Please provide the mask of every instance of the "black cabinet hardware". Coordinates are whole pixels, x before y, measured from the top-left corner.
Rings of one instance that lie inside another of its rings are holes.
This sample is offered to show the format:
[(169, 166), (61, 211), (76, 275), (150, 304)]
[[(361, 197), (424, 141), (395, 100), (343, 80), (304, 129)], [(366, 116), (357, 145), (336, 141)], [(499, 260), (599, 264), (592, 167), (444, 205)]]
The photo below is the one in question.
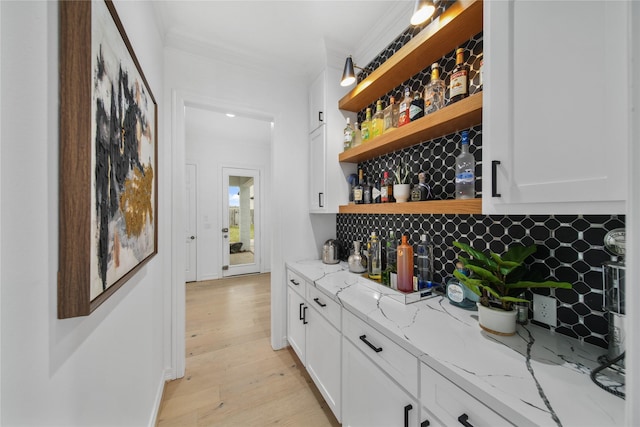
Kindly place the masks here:
[(369, 347), (377, 353), (381, 352), (383, 349), (380, 347), (376, 347), (366, 339), (366, 335), (362, 335), (358, 338), (362, 341)]
[(426, 420), (421, 423), (421, 427), (426, 427), (430, 426), (430, 421), (428, 420)]
[(458, 421), (461, 422), (459, 423), (466, 427), (473, 427), (473, 425), (468, 422), (469, 416), (465, 413), (464, 413), (458, 417)]
[(319, 122), (323, 122), (324, 120), (323, 116), (323, 112), (322, 111), (318, 111), (318, 120)]
[(501, 194), (497, 192), (497, 166), (501, 164), (502, 163), (498, 160), (493, 160), (492, 163), (492, 197), (501, 197)]
[(313, 299), (320, 307), (326, 307), (326, 304), (320, 302), (318, 297)]
[(299, 306), (299, 320), (303, 320), (303, 315), (302, 311), (304, 304), (305, 303), (300, 303)]
[(295, 281), (294, 279), (290, 279), (290, 282), (295, 285), (298, 286), (299, 286), (300, 283)]
[(303, 324), (307, 324), (308, 322), (306, 320), (306, 311), (308, 307), (305, 305), (302, 310), (302, 316)]
[(323, 194), (321, 191), (319, 194), (318, 192), (319, 204), (318, 202), (319, 207), (324, 207), (323, 200)]
[(413, 409), (413, 407), (411, 404), (404, 406), (404, 427), (408, 427), (409, 425), (409, 411)]

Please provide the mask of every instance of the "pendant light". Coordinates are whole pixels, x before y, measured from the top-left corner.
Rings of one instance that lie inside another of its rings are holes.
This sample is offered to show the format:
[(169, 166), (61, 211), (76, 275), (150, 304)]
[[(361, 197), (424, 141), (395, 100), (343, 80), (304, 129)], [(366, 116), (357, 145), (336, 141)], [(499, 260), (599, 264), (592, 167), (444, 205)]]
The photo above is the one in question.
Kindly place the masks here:
[(435, 6), (433, 0), (416, 0), (416, 3), (413, 15), (411, 16), (410, 23), (413, 25), (418, 25), (423, 23), (432, 16), (435, 10)]

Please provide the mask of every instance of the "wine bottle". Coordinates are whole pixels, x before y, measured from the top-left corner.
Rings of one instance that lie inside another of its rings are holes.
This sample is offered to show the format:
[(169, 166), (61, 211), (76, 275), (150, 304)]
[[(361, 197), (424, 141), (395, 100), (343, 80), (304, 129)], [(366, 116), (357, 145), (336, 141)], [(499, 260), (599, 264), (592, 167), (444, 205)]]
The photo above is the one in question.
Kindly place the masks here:
[(361, 168), (359, 171), (359, 176), (358, 181), (353, 191), (354, 191), (354, 203), (357, 204), (362, 204), (364, 203), (363, 194), (363, 188), (362, 184), (363, 180), (363, 172)]
[(468, 79), (469, 73), (469, 68), (464, 63), (464, 49), (459, 47), (456, 51), (456, 64), (451, 74), (449, 89), (449, 102), (453, 103), (465, 98), (469, 95), (469, 83)]

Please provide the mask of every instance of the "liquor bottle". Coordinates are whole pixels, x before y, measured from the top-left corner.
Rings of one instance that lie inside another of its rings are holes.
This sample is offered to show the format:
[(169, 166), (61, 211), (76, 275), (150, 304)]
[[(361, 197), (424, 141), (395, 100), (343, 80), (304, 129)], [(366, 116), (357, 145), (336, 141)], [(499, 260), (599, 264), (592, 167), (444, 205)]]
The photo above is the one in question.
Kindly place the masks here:
[(393, 177), (392, 177), (387, 174), (386, 173), (387, 179), (386, 177), (387, 194), (389, 203), (394, 203), (395, 201), (393, 187)]
[(369, 178), (368, 178), (364, 181), (363, 188), (363, 200), (364, 204), (371, 204), (372, 202), (372, 193), (371, 184), (369, 180)]
[(368, 249), (368, 278), (375, 280), (381, 280), (381, 252), (380, 241), (375, 231), (372, 233), (367, 245)]
[(393, 230), (389, 229), (386, 241), (386, 263), (384, 271), (382, 277), (382, 282), (386, 285), (397, 289), (396, 281), (397, 267), (397, 241), (396, 236)]
[(399, 291), (406, 292), (413, 292), (413, 273), (414, 269), (413, 260), (413, 247), (407, 243), (407, 236), (403, 235), (400, 244), (397, 249), (397, 287)]
[(383, 111), (383, 115), (384, 125), (383, 132), (387, 132), (398, 127), (398, 117), (399, 105), (395, 103), (395, 99), (392, 95), (390, 98), (390, 105), (386, 107)]
[(357, 120), (354, 124), (354, 137), (352, 141), (352, 148), (359, 146), (362, 142), (361, 133)]
[(383, 174), (383, 178), (380, 181), (381, 203), (388, 203), (389, 201), (387, 183), (388, 177), (388, 173), (386, 170)]
[(439, 78), (439, 63), (434, 63), (431, 67), (431, 79), (425, 90), (425, 114), (430, 114), (444, 107), (445, 99), (445, 82)]
[(432, 287), (433, 283), (433, 247), (426, 234), (422, 234), (421, 237), (421, 241), (417, 247), (417, 264), (418, 290)]
[(424, 116), (424, 100), (420, 97), (420, 92), (416, 91), (414, 94), (414, 97), (411, 103), (410, 110), (410, 122), (414, 121)]
[[(454, 275), (447, 281), (446, 288), (446, 294), (451, 304), (468, 310), (477, 310), (476, 302), (479, 301), (479, 297), (463, 284)], [(467, 277), (469, 275), (469, 271), (465, 269), (461, 262), (456, 262), (456, 270)]]
[(384, 118), (382, 106), (382, 101), (378, 100), (376, 104), (376, 112), (373, 116), (371, 124), (372, 139), (378, 136), (383, 134), (384, 128)]
[(456, 158), (455, 191), (455, 199), (471, 199), (475, 197), (475, 161), (473, 155), (469, 151), (469, 146), (468, 131), (462, 131), (461, 153)]
[(366, 120), (361, 123), (361, 137), (362, 143), (366, 143), (372, 139), (371, 126), (372, 125), (371, 121), (372, 117), (371, 112), (371, 108), (367, 108), (366, 111)]
[(449, 93), (449, 102), (453, 103), (465, 98), (469, 95), (469, 82), (468, 78), (469, 74), (469, 68), (464, 63), (464, 49), (459, 47), (456, 51), (456, 64), (450, 76)]
[(363, 172), (361, 168), (359, 171), (359, 176), (358, 181), (353, 191), (354, 191), (354, 203), (357, 204), (362, 204), (364, 203), (363, 194), (363, 188), (362, 184), (363, 180)]
[(344, 151), (348, 150), (348, 149), (352, 148), (353, 144), (354, 132), (355, 134), (354, 129), (350, 123), (350, 119), (348, 116), (346, 119), (346, 126), (344, 130)]
[(371, 191), (372, 203), (381, 203), (381, 188), (380, 181), (376, 180), (371, 184)]
[(432, 198), (431, 188), (430, 187), (426, 182), (426, 173), (422, 172), (418, 174), (419, 183), (418, 186), (420, 194), (420, 201), (424, 201), (428, 200)]
[(410, 94), (410, 88), (406, 86), (404, 94), (405, 95), (399, 106), (398, 127), (400, 127), (410, 122), (410, 109), (412, 101)]
[(410, 193), (410, 201), (420, 201), (421, 199), (421, 195), (419, 185), (414, 185)]

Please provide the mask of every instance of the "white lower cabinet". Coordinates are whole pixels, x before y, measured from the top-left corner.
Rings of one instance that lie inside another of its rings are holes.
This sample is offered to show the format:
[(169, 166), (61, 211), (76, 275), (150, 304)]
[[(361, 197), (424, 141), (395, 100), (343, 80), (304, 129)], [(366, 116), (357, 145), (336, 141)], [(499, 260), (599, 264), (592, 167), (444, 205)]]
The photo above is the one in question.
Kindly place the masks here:
[(424, 363), (421, 363), (421, 393), (420, 400), (423, 407), (430, 412), (445, 425), (449, 426), (457, 425), (479, 427), (486, 427), (513, 426), (512, 424), (488, 407)]
[(306, 366), (305, 360), (306, 358), (306, 319), (308, 308), (305, 299), (296, 292), (289, 286), (287, 292), (288, 305), (287, 326), (287, 338), (289, 343), (296, 353), (304, 366)]

